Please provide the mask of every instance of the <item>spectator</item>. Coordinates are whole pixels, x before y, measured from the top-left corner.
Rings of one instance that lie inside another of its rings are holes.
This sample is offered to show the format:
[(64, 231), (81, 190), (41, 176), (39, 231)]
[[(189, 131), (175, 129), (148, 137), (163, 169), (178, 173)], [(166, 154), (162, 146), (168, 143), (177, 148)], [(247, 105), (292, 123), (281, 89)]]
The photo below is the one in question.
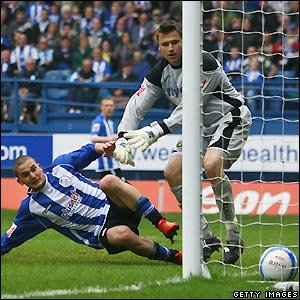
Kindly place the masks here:
[(45, 1), (32, 1), (32, 3), (31, 4), (27, 6), (26, 16), (30, 19), (33, 24), (39, 23), (41, 20), (41, 11), (44, 9), (49, 10), (49, 8), (48, 4), (45, 3)]
[[(245, 57), (243, 61), (243, 70), (247, 72), (250, 68), (250, 61), (252, 57), (257, 57), (261, 65), (263, 75), (269, 77), (273, 77), (276, 73), (278, 69), (276, 61), (278, 60), (278, 56), (275, 53), (275, 51), (273, 55), (273, 49), (270, 55), (271, 56), (266, 56), (259, 51), (256, 46), (249, 46), (246, 51)], [(265, 39), (267, 41), (269, 37), (268, 38), (268, 34), (266, 34)]]
[[(29, 123), (34, 124), (38, 123), (38, 116), (41, 108), (40, 104), (36, 101), (31, 101), (29, 100), (37, 99), (41, 97), (41, 84), (37, 83), (26, 83), (20, 82), (19, 87), (18, 93), (21, 100), (23, 100), (21, 103), (20, 123)], [(25, 60), (25, 69), (20, 73), (19, 77), (23, 79), (29, 79), (34, 82), (36, 80), (43, 78), (42, 74), (38, 71), (36, 60), (30, 57)]]
[(80, 26), (80, 32), (88, 34), (92, 29), (92, 20), (94, 16), (93, 6), (89, 5), (87, 5), (84, 10), (84, 18), (81, 19)]
[(252, 58), (253, 57), (257, 57), (261, 65), (264, 61), (264, 58), (259, 52), (257, 48), (258, 47), (253, 46), (249, 46), (246, 50), (245, 58), (243, 60), (243, 68), (244, 72), (247, 71), (249, 71), (251, 67), (250, 66), (250, 62)]
[(32, 27), (32, 23), (31, 21), (27, 19), (24, 8), (19, 8), (16, 10), (16, 14), (15, 19), (13, 19), (9, 25), (10, 31), (11, 29), (11, 34), (13, 34), (16, 32), (21, 32), (27, 35), (29, 34)]
[[(16, 65), (11, 63), (11, 52), (9, 49), (5, 49), (1, 51), (1, 78), (13, 77), (14, 75), (14, 70), (16, 67)], [(7, 89), (3, 90), (2, 87), (6, 85), (3, 83), (1, 83), (1, 95), (8, 96), (11, 94), (11, 87)]]
[(294, 77), (298, 77), (297, 74), (299, 74), (299, 25), (290, 22), (287, 28), (286, 34), (281, 36), (280, 42), (274, 43), (274, 48), (275, 52), (278, 52), (282, 54), (278, 62), (280, 70), (283, 70), (283, 74), (279, 74), (290, 78)]
[(142, 12), (146, 12), (149, 13), (151, 11), (152, 7), (152, 1), (133, 1), (134, 4), (138, 13)]
[(203, 46), (205, 51), (210, 52), (217, 58), (219, 54), (218, 52), (219, 48), (218, 39), (220, 18), (217, 14), (213, 14), (211, 18), (206, 21), (204, 25), (204, 36), (203, 34), (204, 41)]
[(124, 32), (122, 36), (121, 43), (118, 44), (115, 49), (113, 53), (114, 58), (118, 59), (118, 68), (121, 68), (123, 62), (132, 60), (133, 56), (133, 52), (138, 49), (138, 46), (132, 42), (131, 34), (128, 32)]
[(257, 47), (257, 48), (261, 48), (262, 46), (262, 35), (258, 33), (255, 32), (255, 29), (251, 21), (251, 19), (246, 17), (246, 18), (243, 19), (243, 28), (242, 26), (243, 32), (243, 40), (241, 41), (241, 45), (240, 49), (242, 49), (242, 47), (245, 49), (249, 48), (248, 47), (253, 45)]
[(76, 71), (77, 69), (81, 67), (81, 62), (82, 64), (83, 59), (90, 58), (92, 53), (92, 50), (90, 46), (89, 45), (89, 40), (87, 35), (83, 34), (79, 37), (79, 47), (73, 48), (72, 55), (72, 71)]
[[(3, 96), (4, 97), (8, 97), (12, 95), (12, 84), (7, 82), (2, 82), (1, 80), (1, 121), (7, 122), (11, 122), (12, 120), (12, 105), (11, 101), (4, 100)], [(11, 64), (10, 59), (11, 53), (9, 49), (5, 49), (1, 51), (1, 78), (9, 78), (14, 76), (14, 69), (16, 66), (15, 64)]]
[(267, 32), (275, 32), (277, 29), (279, 25), (279, 21), (278, 16), (275, 12), (274, 14), (274, 10), (271, 5), (272, 5), (272, 1), (262, 1), (261, 4), (261, 10), (263, 14), (262, 23), (261, 28), (264, 28), (264, 31)]
[(31, 46), (27, 42), (27, 36), (23, 33), (19, 33), (17, 43), (17, 47), (12, 51), (11, 56), (11, 63), (15, 63), (17, 66), (17, 70), (15, 73), (17, 76), (20, 72), (25, 70), (25, 63), (26, 59), (30, 57), (36, 60), (38, 59), (38, 53), (36, 48)]
[(125, 19), (126, 18), (122, 17), (118, 19), (116, 23), (116, 27), (114, 28), (109, 36), (109, 40), (111, 44), (113, 50), (115, 49), (117, 45), (121, 43), (121, 40), (123, 35), (126, 30), (125, 29)]
[(1, 50), (5, 48), (7, 48), (11, 47), (12, 42), (11, 38), (12, 38), (11, 30), (9, 24), (8, 16), (8, 12), (6, 8), (5, 7), (1, 7)]
[(89, 44), (91, 48), (99, 47), (101, 44), (103, 40), (107, 39), (109, 35), (109, 31), (105, 28), (102, 27), (102, 22), (101, 20), (97, 18), (93, 18), (92, 21), (92, 29), (88, 34), (88, 38)]
[(112, 72), (116, 70), (116, 61), (114, 57), (113, 56), (111, 49), (111, 45), (109, 40), (103, 40), (103, 41), (100, 48), (101, 48), (102, 52), (102, 59), (107, 61), (110, 65), (112, 70)]
[(45, 36), (41, 36), (39, 39), (38, 46), (37, 51), (38, 49), (38, 67), (41, 73), (44, 74), (48, 71), (52, 69), (53, 69), (53, 54), (54, 50), (48, 47), (48, 41), (46, 37)]
[(220, 18), (217, 14), (213, 14), (215, 15), (212, 15), (210, 22), (210, 26), (211, 30), (218, 30), (222, 29), (220, 27)]
[(99, 19), (100, 19), (102, 25), (105, 21), (107, 19), (108, 15), (109, 12), (107, 8), (104, 4), (106, 2), (102, 1), (93, 1), (94, 16)]
[(261, 64), (258, 57), (253, 55), (250, 59), (249, 67), (251, 68), (245, 72), (244, 73), (244, 83), (247, 88), (246, 92), (247, 104), (251, 111), (256, 111), (261, 108), (261, 104), (262, 98), (257, 96), (263, 94), (261, 90), (264, 79), (262, 74), (261, 65)]
[[(240, 50), (247, 49), (248, 48), (244, 48), (242, 41), (243, 37), (241, 30), (242, 30), (242, 19), (239, 17), (235, 15), (231, 18), (230, 24), (225, 28), (226, 35), (225, 33), (227, 43), (229, 44), (229, 50), (231, 46), (238, 46)], [(222, 2), (226, 3), (225, 1)]]
[(154, 9), (152, 13), (153, 22), (152, 25), (152, 32), (156, 31), (164, 20), (164, 17), (161, 10), (159, 9)]
[(31, 38), (30, 39), (31, 43), (36, 44), (37, 44), (40, 35), (46, 34), (48, 26), (49, 26), (50, 22), (49, 23), (48, 13), (47, 9), (43, 8), (41, 11), (40, 21), (39, 22), (34, 24), (31, 30), (30, 34)]
[(70, 39), (66, 37), (62, 37), (61, 41), (60, 42), (60, 46), (54, 50), (53, 58), (55, 65), (55, 69), (71, 71), (72, 67), (72, 52), (71, 43)]
[(236, 46), (232, 46), (230, 50), (230, 56), (224, 63), (224, 70), (230, 80), (236, 79), (240, 79), (241, 78), (242, 66), (242, 58), (240, 53), (240, 49)]
[(47, 39), (48, 43), (48, 47), (52, 49), (55, 49), (59, 47), (60, 42), (60, 38), (58, 30), (58, 25), (57, 23), (53, 23), (51, 22), (48, 27), (45, 36)]
[[(102, 57), (102, 51), (100, 47), (98, 47), (93, 49), (92, 56), (93, 60), (92, 61), (93, 66), (93, 70), (95, 73), (95, 82), (102, 82), (110, 80), (111, 76), (111, 67), (109, 63), (105, 60)], [(102, 99), (111, 95), (109, 91), (107, 89), (101, 88), (98, 93), (98, 98)]]
[(131, 36), (132, 36), (133, 43), (134, 43), (139, 46), (142, 50), (147, 50), (149, 46), (150, 42), (149, 40), (149, 36), (151, 37), (153, 32), (152, 30), (153, 26), (153, 22), (149, 20), (147, 13), (142, 12), (139, 17), (139, 24), (137, 27), (133, 28)]
[[(273, 78), (276, 74), (278, 70), (278, 57), (273, 51), (274, 42), (273, 41), (273, 36), (270, 32), (265, 32), (263, 41), (262, 50), (262, 58), (264, 59), (261, 59), (263, 70), (263, 74), (267, 77)], [(281, 59), (281, 56), (279, 56), (279, 59)]]
[(297, 1), (289, 1), (290, 5), (286, 8), (288, 8), (288, 12), (290, 17), (290, 22), (294, 24), (298, 24), (299, 26), (299, 2)]
[(148, 73), (149, 72), (151, 67), (149, 63), (144, 59), (143, 58), (142, 51), (140, 50), (135, 50), (133, 54), (132, 68), (132, 72), (137, 78), (140, 83)]
[(67, 37), (71, 38), (78, 35), (79, 35), (80, 29), (80, 25), (73, 17), (72, 19), (72, 14), (71, 7), (68, 5), (63, 5), (61, 9), (61, 19), (59, 25), (59, 31), (62, 36), (63, 36), (67, 35), (63, 33), (63, 28), (65, 24), (69, 24), (70, 28), (69, 30), (72, 34)]
[[(219, 49), (218, 45), (217, 32), (209, 31), (210, 32), (206, 32), (203, 36), (204, 40), (203, 45), (203, 49), (208, 52), (211, 52), (216, 58), (218, 54), (217, 53)], [(208, 30), (206, 27), (204, 30)]]
[(117, 21), (122, 15), (122, 9), (120, 4), (119, 1), (113, 1), (110, 8), (107, 19), (105, 20), (104, 27), (106, 27), (111, 33), (115, 28), (115, 26)]
[(2, 1), (1, 4), (2, 7), (2, 5), (7, 8), (8, 12), (8, 18), (9, 22), (13, 21), (16, 17), (16, 13), (19, 9), (23, 9), (25, 13), (25, 6), (23, 1)]
[(62, 27), (62, 30), (60, 34), (61, 38), (65, 37), (69, 39), (72, 43), (73, 48), (78, 46), (78, 41), (79, 41), (78, 37), (79, 35), (72, 29), (72, 25), (69, 23), (64, 23)]
[[(82, 67), (78, 70), (73, 73), (70, 78), (70, 82), (80, 82), (91, 83), (95, 82), (96, 75), (92, 68), (92, 61), (89, 59), (84, 59), (82, 63)], [(71, 89), (70, 96), (71, 101), (77, 103), (79, 102), (94, 103), (97, 97), (97, 93), (95, 88), (84, 86), (78, 86)], [(89, 110), (89, 107), (85, 107), (81, 109), (77, 105), (76, 107), (72, 107), (68, 109), (69, 113), (80, 113), (83, 109), (87, 111)]]
[[(236, 25), (237, 26), (241, 26), (241, 22), (239, 25), (237, 19), (242, 20), (243, 15), (242, 14), (243, 7), (242, 6), (242, 2), (234, 1), (218, 1), (217, 7), (219, 10), (219, 16), (222, 20), (222, 27), (226, 29), (224, 30), (227, 31), (227, 29), (231, 29)], [(207, 3), (211, 3), (208, 1), (204, 2)], [(206, 9), (212, 9), (207, 7)], [(234, 26), (233, 24), (234, 22), (235, 24)]]
[(71, 11), (72, 19), (74, 22), (76, 30), (77, 33), (79, 29), (80, 28), (80, 24), (82, 19), (82, 15), (79, 5), (78, 5), (75, 3), (73, 3), (71, 7)]
[(179, 1), (171, 1), (170, 7), (168, 11), (169, 15), (168, 18), (172, 20), (174, 20), (178, 22), (182, 23), (182, 3)]
[(136, 11), (136, 8), (133, 2), (134, 1), (126, 1), (124, 7), (124, 15), (123, 17), (125, 21), (125, 30), (128, 31), (133, 31), (131, 30), (137, 26), (138, 13), (137, 15)]
[[(124, 61), (122, 65), (122, 71), (119, 75), (112, 79), (115, 81), (118, 82), (137, 82), (138, 78), (132, 73), (132, 67), (130, 62), (128, 61)], [(124, 109), (132, 93), (131, 91), (123, 89), (119, 88), (121, 89), (117, 89), (113, 90), (112, 94), (113, 94), (111, 98), (115, 100), (116, 108)]]
[(56, 3), (52, 3), (50, 7), (49, 16), (49, 22), (52, 23), (59, 23), (61, 18), (60, 13), (59, 7)]
[(111, 70), (110, 65), (106, 60), (102, 59), (102, 51), (100, 47), (96, 47), (98, 48), (94, 48), (92, 52), (92, 58), (93, 58), (92, 62), (93, 66), (93, 70), (95, 73), (95, 82), (101, 82), (105, 81), (110, 80), (111, 76)]
[(156, 36), (156, 33), (153, 33), (152, 36), (152, 42), (149, 46), (149, 48), (145, 52), (145, 56), (146, 60), (150, 63), (151, 66), (154, 66), (156, 63), (161, 57), (160, 50), (159, 52), (159, 47)]
[[(114, 111), (115, 107), (113, 99), (105, 98), (101, 100), (99, 108), (100, 114), (92, 121), (91, 132), (91, 142), (96, 143), (104, 143), (110, 141), (117, 141), (117, 135), (115, 134), (114, 125), (112, 118)], [(100, 180), (101, 179), (108, 174), (112, 174), (117, 176), (123, 180), (125, 179), (120, 168), (120, 164), (114, 158), (110, 157), (105, 157), (101, 156), (98, 160), (97, 166), (95, 170), (99, 175)]]

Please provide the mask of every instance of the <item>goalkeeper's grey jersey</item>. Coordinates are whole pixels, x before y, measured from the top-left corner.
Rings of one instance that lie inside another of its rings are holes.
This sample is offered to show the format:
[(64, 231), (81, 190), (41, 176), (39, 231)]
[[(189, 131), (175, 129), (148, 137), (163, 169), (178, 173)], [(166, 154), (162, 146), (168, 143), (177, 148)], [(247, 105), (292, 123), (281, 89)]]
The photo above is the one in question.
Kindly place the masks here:
[[(172, 67), (166, 59), (162, 58), (154, 67), (144, 79), (139, 90), (130, 98), (118, 128), (118, 132), (124, 132), (137, 129), (144, 116), (157, 100), (164, 94), (176, 107), (168, 118), (163, 120), (171, 133), (175, 132), (182, 127), (182, 67)], [(203, 111), (204, 135), (211, 135), (224, 120), (229, 123), (233, 116), (240, 116), (244, 124), (251, 123), (251, 117), (250, 112), (244, 104), (244, 97), (232, 86), (221, 65), (210, 53), (203, 52), (203, 72), (202, 76), (203, 100)], [(228, 119), (224, 116), (228, 116)]]

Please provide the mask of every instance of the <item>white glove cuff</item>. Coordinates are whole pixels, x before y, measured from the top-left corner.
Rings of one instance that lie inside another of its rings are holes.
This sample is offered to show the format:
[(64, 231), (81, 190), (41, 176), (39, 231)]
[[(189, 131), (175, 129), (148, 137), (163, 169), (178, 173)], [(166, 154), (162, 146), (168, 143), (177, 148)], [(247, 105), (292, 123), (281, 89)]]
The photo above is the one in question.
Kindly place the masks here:
[(164, 132), (162, 128), (158, 123), (159, 122), (155, 121), (151, 123), (150, 126), (153, 130), (155, 134), (155, 135), (157, 138), (163, 136), (164, 134)]

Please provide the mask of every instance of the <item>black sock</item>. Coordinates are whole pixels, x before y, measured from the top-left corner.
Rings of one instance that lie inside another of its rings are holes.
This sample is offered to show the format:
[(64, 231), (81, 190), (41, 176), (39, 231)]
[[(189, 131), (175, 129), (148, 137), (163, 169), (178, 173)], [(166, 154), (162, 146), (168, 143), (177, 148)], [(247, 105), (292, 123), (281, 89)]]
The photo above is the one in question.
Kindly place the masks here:
[(166, 262), (171, 261), (173, 257), (178, 251), (176, 250), (170, 249), (159, 244), (155, 242), (154, 241), (153, 251), (149, 259), (153, 260), (157, 260), (166, 261)]

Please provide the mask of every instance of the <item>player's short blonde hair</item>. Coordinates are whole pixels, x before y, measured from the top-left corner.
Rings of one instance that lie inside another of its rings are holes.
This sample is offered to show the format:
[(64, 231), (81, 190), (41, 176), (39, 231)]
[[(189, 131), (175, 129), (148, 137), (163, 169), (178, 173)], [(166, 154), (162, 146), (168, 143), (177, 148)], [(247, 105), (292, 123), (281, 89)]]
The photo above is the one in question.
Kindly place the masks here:
[(17, 172), (17, 168), (21, 165), (25, 163), (27, 160), (32, 159), (35, 163), (36, 161), (33, 157), (26, 155), (22, 155), (18, 157), (14, 162), (13, 169), (14, 174), (18, 179), (19, 177), (19, 176)]

